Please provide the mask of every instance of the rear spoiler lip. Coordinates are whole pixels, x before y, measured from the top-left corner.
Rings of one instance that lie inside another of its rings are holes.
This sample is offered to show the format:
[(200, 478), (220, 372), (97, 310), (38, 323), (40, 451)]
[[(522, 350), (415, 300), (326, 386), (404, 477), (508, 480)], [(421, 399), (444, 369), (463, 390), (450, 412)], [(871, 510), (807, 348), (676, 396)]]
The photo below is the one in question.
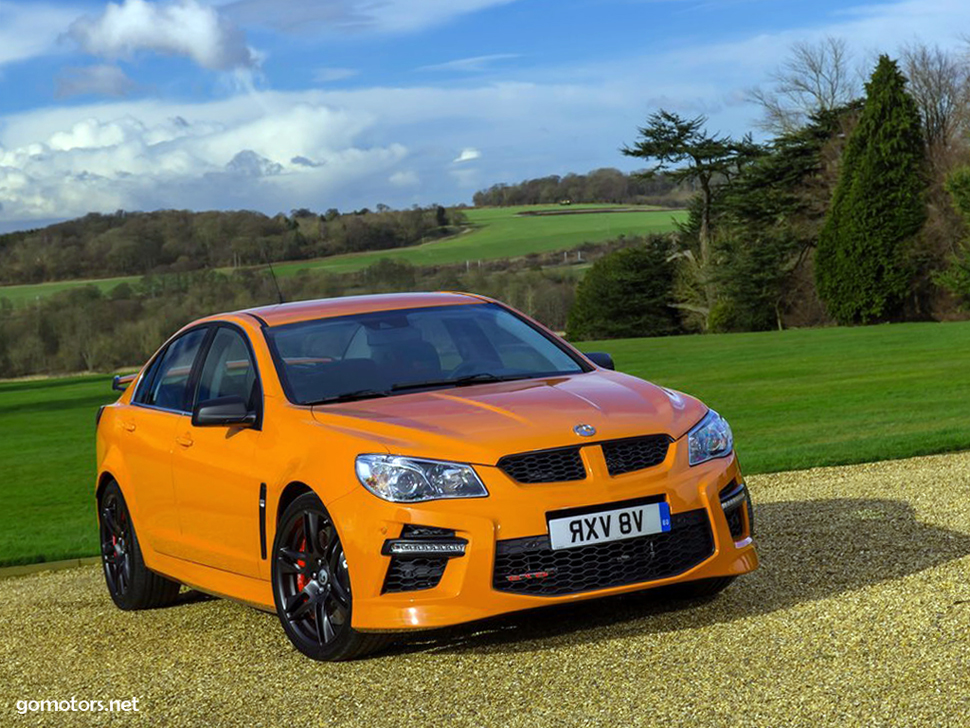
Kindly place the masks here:
[(112, 389), (116, 391), (124, 392), (137, 376), (137, 372), (133, 374), (123, 375), (114, 375), (112, 383)]

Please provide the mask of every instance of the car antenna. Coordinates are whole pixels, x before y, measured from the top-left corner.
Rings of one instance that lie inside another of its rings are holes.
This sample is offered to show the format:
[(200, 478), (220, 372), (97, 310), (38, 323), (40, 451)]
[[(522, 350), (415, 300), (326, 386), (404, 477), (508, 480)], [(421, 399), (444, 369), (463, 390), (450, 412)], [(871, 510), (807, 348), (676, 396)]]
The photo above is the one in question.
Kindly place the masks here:
[(263, 249), (263, 256), (272, 278), (277, 294), (279, 304), (284, 304), (285, 300), (280, 288), (272, 263), (265, 247)]
[(279, 304), (284, 304), (285, 302), (284, 297), (282, 293), (274, 270), (271, 262), (267, 258), (267, 265), (274, 283), (276, 290)]

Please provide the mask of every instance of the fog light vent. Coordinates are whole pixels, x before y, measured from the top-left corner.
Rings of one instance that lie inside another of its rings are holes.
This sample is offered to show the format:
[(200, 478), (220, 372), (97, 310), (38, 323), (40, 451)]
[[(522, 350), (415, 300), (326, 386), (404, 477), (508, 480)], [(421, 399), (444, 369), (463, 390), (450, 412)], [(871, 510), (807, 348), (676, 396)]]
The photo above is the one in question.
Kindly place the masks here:
[[(726, 518), (732, 538), (738, 542), (747, 535), (750, 535), (750, 526), (752, 513), (749, 495), (745, 485), (734, 482), (720, 492), (720, 502)], [(745, 511), (747, 511), (748, 519), (748, 528), (745, 523)]]

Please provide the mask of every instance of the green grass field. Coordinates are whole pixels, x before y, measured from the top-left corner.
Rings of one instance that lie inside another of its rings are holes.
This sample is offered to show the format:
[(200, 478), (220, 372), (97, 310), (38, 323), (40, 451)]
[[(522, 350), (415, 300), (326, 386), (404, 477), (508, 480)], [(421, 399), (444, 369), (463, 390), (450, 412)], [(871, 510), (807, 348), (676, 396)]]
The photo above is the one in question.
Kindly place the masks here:
[[(644, 208), (633, 212), (571, 214), (530, 217), (517, 215), (526, 210), (551, 209), (547, 206), (469, 209), (466, 213), (472, 226), (471, 231), (449, 238), (411, 247), (337, 256), (311, 261), (297, 261), (274, 266), (280, 276), (292, 275), (301, 270), (325, 270), (338, 273), (360, 270), (384, 258), (407, 261), (418, 266), (439, 265), (519, 257), (529, 254), (569, 249), (587, 242), (598, 242), (618, 237), (672, 231), (675, 222), (685, 219), (686, 212)], [(563, 210), (584, 209), (580, 204)], [(607, 204), (586, 207), (605, 208)]]
[[(731, 421), (744, 471), (753, 473), (880, 460), (970, 448), (966, 403), (970, 401), (970, 327), (970, 323), (916, 324), (583, 343), (582, 349), (611, 351), (620, 370), (699, 396)], [(0, 510), (0, 565), (92, 555), (96, 550), (95, 516), (91, 499), (94, 474), (94, 416), (97, 406), (113, 399), (108, 376), (21, 382), (0, 382), (0, 455), (4, 508)]]
[(88, 285), (94, 285), (105, 293), (121, 283), (135, 284), (141, 279), (140, 275), (92, 280), (74, 280), (56, 281), (44, 283), (7, 286), (0, 286), (0, 298), (6, 298), (15, 306), (23, 306), (32, 304), (38, 299), (63, 291)]
[(94, 437), (96, 407), (117, 398), (108, 375), (59, 379), (0, 382), (0, 489), (5, 505), (0, 511), (0, 565), (58, 560), (97, 553), (97, 526), (92, 496), (95, 467)]
[[(295, 275), (302, 270), (325, 270), (337, 273), (352, 272), (366, 267), (383, 258), (407, 261), (419, 266), (448, 264), (517, 257), (524, 255), (572, 248), (587, 242), (599, 242), (623, 235), (640, 235), (673, 230), (675, 222), (685, 219), (686, 212), (647, 208), (636, 208), (631, 212), (570, 214), (535, 217), (519, 216), (518, 212), (551, 208), (549, 206), (521, 207), (470, 209), (466, 211), (471, 227), (469, 231), (453, 237), (410, 247), (328, 257), (314, 260), (274, 264), (275, 272), (282, 277)], [(128, 276), (89, 281), (61, 281), (39, 284), (0, 287), (0, 298), (6, 298), (15, 306), (28, 305), (39, 298), (76, 287), (93, 284), (106, 291), (123, 282), (136, 283), (141, 277)], [(627, 207), (612, 205), (576, 205), (566, 208), (552, 208), (573, 212), (587, 208)]]
[(730, 421), (744, 470), (756, 473), (892, 459), (970, 448), (970, 425), (965, 407), (970, 400), (970, 322), (939, 324), (905, 324), (850, 328), (807, 329), (775, 332), (612, 341), (581, 345), (585, 351), (603, 350), (613, 353), (618, 369), (699, 397)]

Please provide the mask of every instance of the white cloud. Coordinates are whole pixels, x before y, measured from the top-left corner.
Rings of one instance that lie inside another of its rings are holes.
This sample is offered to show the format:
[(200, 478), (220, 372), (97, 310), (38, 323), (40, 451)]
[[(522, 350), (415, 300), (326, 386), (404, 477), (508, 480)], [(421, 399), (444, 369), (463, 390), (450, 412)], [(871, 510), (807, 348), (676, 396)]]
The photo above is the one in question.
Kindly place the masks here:
[(422, 71), (454, 71), (475, 73), (485, 71), (492, 65), (499, 61), (519, 58), (520, 54), (512, 54), (505, 53), (501, 54), (495, 54), (478, 56), (454, 60), (443, 63), (419, 67), (417, 70)]
[(221, 5), (227, 14), (245, 25), (269, 26), (287, 32), (361, 32), (406, 33), (444, 24), (460, 16), (511, 3), (518, 0), (382, 0), (378, 2), (371, 0), (288, 0), (285, 5), (278, 0), (238, 0)]
[(455, 163), (460, 163), (475, 160), (481, 158), (481, 153), (478, 149), (472, 148), (464, 148), (460, 153), (453, 161)]
[(530, 69), (528, 81), (408, 87), (333, 88), (286, 92), (239, 93), (219, 100), (190, 104), (141, 99), (47, 108), (0, 117), (0, 222), (81, 215), (91, 210), (244, 207), (271, 212), (294, 209), (358, 208), (380, 202), (391, 204), (468, 201), (469, 192), (494, 183), (613, 165), (629, 171), (638, 163), (619, 155), (618, 147), (633, 140), (646, 115), (661, 106), (687, 114), (709, 113), (711, 130), (738, 135), (749, 129), (757, 110), (740, 102), (740, 91), (765, 79), (768, 70), (782, 60), (792, 41), (836, 34), (847, 38), (861, 57), (872, 47), (892, 51), (916, 36), (957, 46), (950, 29), (970, 26), (970, 6), (951, 0), (910, 0), (838, 14), (828, 25), (756, 35), (734, 41), (685, 46), (606, 61)]
[(50, 4), (41, 2), (15, 2), (11, 0), (3, 0), (0, 4), (0, 66), (8, 63), (20, 61), (52, 53), (56, 50), (57, 41), (64, 28), (79, 15), (78, 10), (67, 6)]
[(118, 66), (106, 65), (94, 65), (92, 66), (65, 69), (57, 80), (57, 96), (63, 97), (88, 94), (110, 96), (126, 96), (137, 86)]
[(359, 74), (358, 69), (335, 67), (325, 67), (317, 69), (314, 73), (314, 80), (318, 83), (328, 83), (347, 79)]
[(151, 3), (144, 0), (125, 0), (120, 4), (110, 3), (102, 14), (95, 18), (87, 16), (74, 20), (67, 33), (83, 50), (93, 55), (108, 58), (127, 58), (142, 50), (164, 54), (186, 56), (205, 68), (213, 70), (248, 69), (257, 65), (257, 56), (246, 44), (244, 34), (214, 8), (201, 5), (197, 0), (181, 0), (177, 2)]
[(173, 207), (199, 209), (242, 207), (276, 211), (298, 206), (314, 207), (373, 177), (383, 180), (408, 154), (403, 145), (361, 146), (356, 139), (374, 124), (368, 112), (347, 112), (285, 95), (243, 96), (220, 102), (176, 107), (149, 101), (121, 102), (68, 109), (49, 109), (4, 118), (0, 146), (0, 217), (11, 221), (76, 216), (95, 211)]
[(420, 177), (413, 171), (397, 171), (391, 175), (388, 179), (389, 182), (396, 187), (413, 187), (420, 184)]
[[(445, 203), (467, 201), (470, 190), (501, 180), (601, 166), (615, 154), (620, 133), (613, 127), (621, 105), (629, 104), (630, 88), (586, 87), (515, 83), (462, 88), (381, 88), (248, 93), (206, 103), (186, 104), (140, 99), (33, 110), (0, 118), (0, 222), (83, 215), (88, 212), (163, 208), (218, 209), (242, 207), (271, 213), (300, 206), (314, 209), (359, 207), (381, 201), (395, 206), (437, 200)], [(463, 147), (471, 136), (490, 152), (486, 163), (452, 165), (459, 149), (469, 161), (478, 149)], [(249, 161), (270, 174), (246, 174)], [(562, 139), (576, 140), (563, 156)]]

